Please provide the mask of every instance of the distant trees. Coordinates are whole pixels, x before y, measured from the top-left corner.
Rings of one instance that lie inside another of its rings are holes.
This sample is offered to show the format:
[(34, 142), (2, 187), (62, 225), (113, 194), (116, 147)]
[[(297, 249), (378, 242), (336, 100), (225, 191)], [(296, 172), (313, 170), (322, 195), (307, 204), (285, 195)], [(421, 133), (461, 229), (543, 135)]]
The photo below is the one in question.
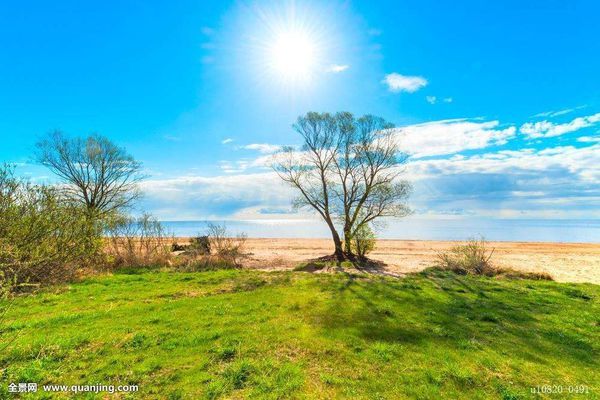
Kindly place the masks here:
[[(379, 117), (368, 115), (358, 118), (347, 112), (342, 112), (335, 114), (310, 112), (301, 116), (293, 126), (303, 139), (303, 144), (300, 150), (288, 147), (277, 155), (273, 167), (283, 180), (299, 191), (299, 195), (295, 202), (296, 207), (310, 207), (320, 215), (330, 229), (337, 259), (355, 258), (353, 240), (358, 233), (364, 233), (369, 225), (381, 217), (402, 217), (408, 215), (410, 211), (406, 203), (411, 187), (409, 183), (400, 179), (403, 170), (400, 166), (406, 162), (406, 156), (400, 152), (392, 131), (393, 125)], [(336, 225), (341, 225), (343, 237), (339, 234)]]
[(141, 195), (137, 185), (143, 178), (141, 172), (141, 164), (122, 148), (116, 145), (106, 138), (95, 134), (84, 138), (69, 138), (59, 131), (55, 131), (37, 143), (36, 148), (35, 159), (41, 164), (47, 167), (65, 183), (65, 194), (71, 199), (83, 203), (90, 214), (101, 217), (122, 209), (128, 206)]

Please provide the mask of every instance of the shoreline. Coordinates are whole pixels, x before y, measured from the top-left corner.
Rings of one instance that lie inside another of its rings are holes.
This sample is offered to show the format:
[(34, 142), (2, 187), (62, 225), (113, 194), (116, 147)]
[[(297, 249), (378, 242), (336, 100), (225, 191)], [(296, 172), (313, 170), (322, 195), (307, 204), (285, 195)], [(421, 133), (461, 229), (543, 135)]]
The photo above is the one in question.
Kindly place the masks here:
[[(548, 241), (525, 241), (521, 240), (517, 241), (503, 240), (486, 240), (486, 242), (491, 244), (495, 243), (506, 244), (512, 244), (551, 245), (555, 244), (569, 246), (569, 245), (582, 246), (596, 246), (600, 247), (600, 242), (582, 242)], [(440, 239), (411, 239), (389, 238), (377, 238), (376, 242), (415, 242), (450, 243), (459, 244), (464, 243), (468, 240)], [(313, 238), (309, 237), (288, 238), (278, 237), (248, 237), (245, 239), (255, 241), (271, 241), (288, 240), (292, 241), (296, 240), (301, 241), (330, 241), (330, 238), (322, 237)], [(188, 241), (197, 236), (171, 236), (177, 240), (184, 240)], [(476, 239), (480, 239), (480, 237), (476, 237)]]

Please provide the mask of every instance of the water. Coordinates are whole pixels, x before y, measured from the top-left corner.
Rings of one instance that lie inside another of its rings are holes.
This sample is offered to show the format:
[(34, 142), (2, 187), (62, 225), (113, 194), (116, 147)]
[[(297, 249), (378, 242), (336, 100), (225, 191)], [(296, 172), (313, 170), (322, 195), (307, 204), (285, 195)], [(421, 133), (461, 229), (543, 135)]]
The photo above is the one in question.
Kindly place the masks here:
[[(378, 233), (378, 237), (386, 239), (443, 240), (462, 240), (482, 236), (488, 240), (501, 241), (600, 243), (600, 220), (567, 220), (495, 219), (471, 218), (441, 219), (427, 219), (415, 217), (410, 217), (405, 219), (390, 221)], [(317, 220), (273, 220), (234, 220), (213, 222), (226, 225), (228, 232), (233, 235), (243, 233), (252, 238), (330, 238), (329, 232), (325, 224)], [(176, 236), (196, 236), (206, 233), (207, 221), (164, 221), (165, 227)]]

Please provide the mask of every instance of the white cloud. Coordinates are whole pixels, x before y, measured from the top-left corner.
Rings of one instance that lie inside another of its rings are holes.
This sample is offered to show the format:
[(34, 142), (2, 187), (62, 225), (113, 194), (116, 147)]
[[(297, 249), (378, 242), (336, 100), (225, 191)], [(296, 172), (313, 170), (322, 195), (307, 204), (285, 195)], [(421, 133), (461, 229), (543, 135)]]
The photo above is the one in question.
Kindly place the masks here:
[(391, 73), (386, 75), (382, 83), (386, 84), (391, 92), (400, 92), (404, 91), (410, 93), (412, 93), (427, 85), (428, 81), (424, 78), (419, 76), (407, 76), (396, 73)]
[(228, 144), (234, 141), (235, 140), (231, 138), (227, 138), (223, 140), (220, 142), (223, 144)]
[(243, 146), (241, 148), (249, 150), (255, 150), (263, 154), (270, 154), (279, 151), (282, 147), (278, 145), (269, 144), (265, 143), (254, 143), (256, 144), (251, 144)]
[[(516, 218), (600, 218), (600, 210), (594, 206), (600, 199), (600, 144), (584, 147), (563, 146), (539, 150), (531, 149), (507, 150), (470, 156), (458, 155), (444, 159), (414, 160), (407, 163), (405, 176), (415, 184), (415, 192), (409, 201), (418, 213), (442, 215), (457, 213), (461, 215)], [(238, 164), (232, 163), (228, 173), (218, 176), (188, 176), (166, 179), (156, 179), (143, 182), (142, 187), (145, 193), (145, 207), (164, 220), (261, 217), (260, 209), (289, 209), (290, 203), (297, 193), (282, 182), (275, 172), (251, 173), (234, 172)], [(290, 215), (281, 214), (279, 218), (299, 218), (308, 214)]]
[(435, 104), (439, 101), (441, 101), (445, 103), (452, 103), (453, 99), (452, 97), (447, 97), (440, 100), (435, 96), (426, 96), (426, 101), (431, 104)]
[(545, 120), (533, 123), (525, 123), (520, 128), (520, 132), (532, 139), (553, 137), (576, 131), (593, 125), (600, 121), (600, 113), (599, 113), (588, 116), (580, 117), (574, 119), (568, 123), (558, 124), (551, 122)]
[(579, 142), (586, 143), (595, 143), (600, 142), (600, 135), (598, 136), (586, 136), (580, 137), (576, 140)]
[(229, 174), (241, 173), (245, 171), (250, 165), (249, 161), (245, 159), (240, 159), (242, 160), (230, 161), (223, 160), (219, 162), (219, 166), (224, 173)]
[(410, 202), (414, 208), (436, 213), (446, 210), (459, 209), (476, 216), (500, 218), (600, 218), (600, 210), (597, 206), (600, 200), (600, 144), (586, 147), (562, 146), (542, 150), (528, 149), (481, 154), (468, 157), (463, 156), (443, 159), (416, 160), (407, 165), (408, 178), (415, 184), (415, 193)]
[(338, 73), (342, 72), (348, 69), (349, 67), (349, 65), (343, 65), (333, 64), (328, 67), (327, 72)]
[(461, 119), (457, 120), (445, 120), (408, 126), (395, 129), (400, 149), (416, 158), (432, 156), (453, 154), (464, 150), (485, 148), (491, 145), (500, 145), (505, 144), (507, 140), (515, 136), (516, 128), (512, 126), (498, 130), (499, 121), (478, 122)]
[(166, 179), (147, 180), (142, 183), (142, 189), (145, 194), (145, 206), (161, 219), (166, 220), (199, 219), (207, 219), (228, 216), (257, 207), (289, 208), (295, 194), (273, 171), (268, 173), (223, 175), (210, 177), (204, 176), (185, 176)]
[(567, 114), (579, 109), (581, 109), (587, 107), (586, 105), (582, 105), (584, 106), (580, 106), (572, 108), (555, 111), (542, 112), (534, 115), (534, 117), (554, 117)]
[[(600, 218), (600, 210), (597, 205), (600, 200), (600, 137), (595, 133), (580, 137), (577, 145), (540, 149), (538, 144), (531, 144), (531, 148), (490, 151), (490, 146), (502, 145), (516, 136), (517, 127), (481, 119), (452, 119), (407, 126), (394, 129), (400, 148), (412, 156), (406, 166), (406, 176), (416, 187), (410, 202), (419, 215), (450, 215), (482, 217), (531, 218)], [(266, 143), (254, 143), (236, 148), (256, 151), (256, 153), (240, 153), (248, 158), (219, 162), (220, 176), (187, 176), (170, 179), (157, 178), (143, 183), (143, 188), (146, 193), (146, 208), (164, 220), (192, 219), (265, 217), (260, 210), (287, 210), (296, 193), (282, 182), (269, 167), (279, 146)], [(556, 131), (560, 125), (577, 126), (600, 123), (600, 114), (595, 114), (563, 124), (555, 124), (545, 121), (545, 125), (537, 125), (547, 133)], [(300, 218), (282, 213), (277, 218)], [(226, 138), (223, 143), (231, 143), (234, 139)], [(479, 150), (472, 153), (465, 150)], [(437, 102), (445, 101), (436, 97)]]
[(469, 157), (453, 157), (448, 159), (416, 160), (410, 164), (413, 176), (423, 178), (427, 176), (432, 177), (442, 174), (471, 174), (475, 173), (488, 174), (510, 174), (516, 176), (523, 173), (535, 173), (536, 179), (544, 180), (548, 171), (555, 169), (560, 169), (569, 173), (577, 175), (579, 179), (585, 180), (591, 183), (600, 183), (600, 144), (578, 148), (572, 146), (562, 146), (537, 150), (528, 148), (519, 150), (503, 150), (493, 153), (480, 154)]

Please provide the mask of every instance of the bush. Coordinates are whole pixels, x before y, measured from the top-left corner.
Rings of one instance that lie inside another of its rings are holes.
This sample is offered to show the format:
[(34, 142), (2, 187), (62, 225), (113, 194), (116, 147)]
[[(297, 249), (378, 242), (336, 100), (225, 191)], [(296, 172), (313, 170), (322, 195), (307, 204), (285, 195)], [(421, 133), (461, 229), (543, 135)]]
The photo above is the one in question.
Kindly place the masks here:
[(225, 225), (221, 225), (210, 223), (209, 222), (207, 230), (207, 235), (210, 246), (211, 253), (231, 264), (241, 266), (241, 260), (245, 257), (244, 250), (247, 237), (244, 233), (238, 235), (234, 237), (229, 236)]
[(242, 260), (245, 256), (244, 249), (246, 238), (245, 234), (238, 235), (234, 237), (229, 235), (225, 226), (211, 223), (209, 222), (206, 235), (193, 238), (190, 245), (186, 247), (186, 251), (181, 255), (177, 261), (177, 269), (183, 271), (202, 271), (218, 269), (229, 269), (240, 268)]
[(471, 274), (475, 275), (494, 276), (499, 278), (518, 279), (547, 280), (553, 280), (552, 276), (545, 272), (530, 272), (520, 271), (509, 268), (501, 268), (494, 265), (490, 262), (494, 249), (488, 251), (485, 239), (470, 239), (467, 244), (455, 246), (448, 252), (438, 253), (438, 262), (437, 266), (443, 269), (452, 271), (458, 274), (464, 275)]
[(67, 281), (73, 279), (83, 267), (91, 267), (101, 256), (101, 229), (94, 219), (92, 219), (83, 207), (67, 199), (57, 187), (36, 185), (15, 177), (13, 168), (4, 165), (0, 170), (0, 279), (3, 290), (9, 286), (11, 291), (24, 289), (29, 286), (36, 286)]
[(359, 227), (356, 231), (352, 240), (353, 250), (359, 258), (366, 259), (367, 254), (374, 250), (376, 241), (375, 235), (372, 229), (368, 224), (364, 224)]
[(200, 236), (192, 238), (188, 250), (196, 253), (202, 255), (209, 255), (211, 252), (211, 245), (209, 236)]
[(189, 246), (183, 245), (178, 244), (180, 243), (174, 242), (173, 242), (171, 246), (171, 252), (176, 252), (185, 251), (188, 247)]
[(169, 235), (160, 222), (155, 218), (148, 214), (144, 214), (138, 218), (118, 216), (112, 219), (108, 224), (106, 231), (108, 245), (106, 249), (112, 260), (113, 265), (119, 267), (133, 267), (168, 264), (171, 257), (171, 244), (174, 241), (172, 235)]
[(493, 276), (497, 274), (498, 270), (490, 262), (494, 250), (487, 251), (487, 243), (482, 237), (480, 240), (474, 239), (469, 240), (466, 244), (454, 246), (449, 252), (438, 253), (438, 264), (441, 268), (453, 271), (459, 274), (469, 274)]

